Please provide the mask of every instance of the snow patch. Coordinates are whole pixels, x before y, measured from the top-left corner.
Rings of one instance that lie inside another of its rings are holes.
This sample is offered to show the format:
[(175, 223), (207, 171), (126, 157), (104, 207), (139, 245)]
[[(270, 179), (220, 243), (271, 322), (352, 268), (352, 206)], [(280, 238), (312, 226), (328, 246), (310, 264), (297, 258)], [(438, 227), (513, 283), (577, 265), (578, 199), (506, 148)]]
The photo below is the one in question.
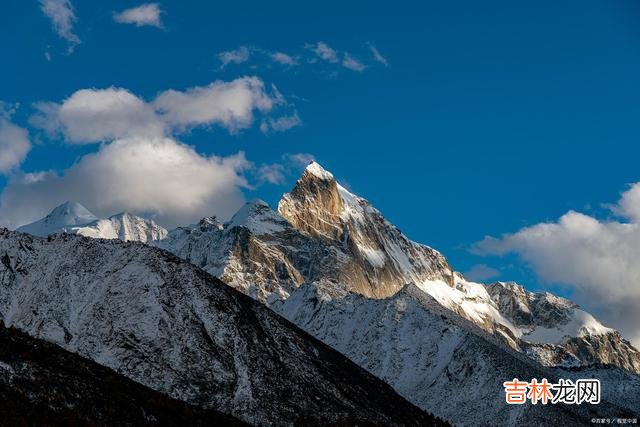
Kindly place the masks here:
[(253, 233), (257, 235), (262, 235), (280, 232), (285, 230), (286, 221), (271, 209), (267, 203), (261, 200), (257, 199), (244, 205), (231, 219), (225, 226), (226, 230), (237, 226), (247, 228)]
[(333, 180), (334, 178), (332, 174), (326, 170), (320, 165), (317, 162), (313, 161), (306, 167), (305, 171), (321, 179), (326, 180)]
[(527, 341), (533, 343), (538, 343), (561, 344), (571, 338), (593, 335), (602, 335), (614, 332), (614, 330), (604, 326), (588, 313), (579, 309), (573, 309), (569, 322), (558, 326), (554, 328), (547, 328), (540, 326), (525, 334), (522, 338)]

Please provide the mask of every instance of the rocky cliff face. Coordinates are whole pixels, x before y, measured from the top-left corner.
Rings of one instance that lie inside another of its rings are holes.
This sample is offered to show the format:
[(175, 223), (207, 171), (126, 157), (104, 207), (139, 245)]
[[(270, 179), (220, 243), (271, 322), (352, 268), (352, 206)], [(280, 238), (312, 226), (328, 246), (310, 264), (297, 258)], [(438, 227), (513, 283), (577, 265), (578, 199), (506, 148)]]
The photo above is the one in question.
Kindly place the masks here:
[(194, 266), (164, 251), (139, 243), (127, 243), (116, 240), (91, 239), (68, 234), (51, 236), (46, 239), (0, 229), (0, 319), (8, 326), (17, 328), (34, 337), (44, 339), (116, 371), (148, 387), (202, 408), (217, 410), (258, 425), (356, 423), (424, 425), (435, 421), (398, 396), (391, 388), (338, 353), (300, 330), (264, 306), (240, 293)]
[(333, 175), (314, 162), (308, 166), (292, 191), (284, 195), (278, 205), (278, 213), (286, 219), (298, 230), (320, 240), (327, 240), (350, 259), (341, 266), (339, 281), (350, 289), (363, 295), (378, 298), (392, 295), (406, 284), (439, 279), (452, 283), (453, 272), (446, 259), (434, 249), (412, 242), (394, 226), (386, 220), (382, 214), (367, 201), (351, 193), (336, 182)]
[(320, 167), (320, 165), (314, 162), (307, 167), (291, 193), (285, 194), (279, 204), (278, 210), (281, 215), (289, 220), (294, 227), (316, 237), (321, 237), (333, 240), (341, 240), (345, 231), (343, 213), (346, 206), (340, 193), (342, 189), (337, 183), (331, 174)]
[(408, 283), (436, 279), (452, 282), (452, 270), (444, 257), (437, 251), (409, 240), (365, 200), (350, 193), (336, 182), (331, 175), (314, 163), (306, 170), (291, 193), (284, 195), (279, 205), (279, 215), (262, 201), (254, 201), (246, 205), (226, 224), (204, 229), (200, 225), (178, 228), (157, 245), (177, 254), (263, 302), (269, 302), (285, 298), (302, 283), (326, 280), (343, 284), (347, 289), (363, 295), (376, 298), (392, 295)]
[(616, 331), (600, 324), (594, 317), (580, 309), (576, 304), (564, 298), (558, 297), (547, 292), (538, 293), (528, 292), (521, 286), (514, 283), (505, 283), (499, 282), (486, 286), (487, 290), (492, 300), (506, 319), (522, 332), (520, 344), (526, 353), (547, 366), (574, 366), (598, 364), (607, 364), (617, 366), (632, 372), (640, 373), (640, 352), (636, 349)]
[(236, 288), (262, 302), (269, 302), (286, 297), (303, 282), (316, 279), (327, 274), (333, 274), (340, 255), (334, 248), (299, 232), (262, 201), (256, 200), (246, 205), (225, 225), (214, 219), (206, 219), (195, 225), (179, 228), (170, 232), (166, 239), (156, 243), (159, 247), (166, 249), (202, 268)]

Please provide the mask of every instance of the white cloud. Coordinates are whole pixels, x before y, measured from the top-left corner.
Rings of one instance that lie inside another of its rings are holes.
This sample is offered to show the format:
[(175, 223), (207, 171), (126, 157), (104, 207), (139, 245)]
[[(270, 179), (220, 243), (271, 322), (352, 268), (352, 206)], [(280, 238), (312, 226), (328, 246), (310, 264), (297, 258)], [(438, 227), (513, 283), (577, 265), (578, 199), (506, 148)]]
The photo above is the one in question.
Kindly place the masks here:
[(374, 60), (386, 66), (386, 67), (390, 66), (388, 61), (379, 51), (373, 44), (369, 43), (367, 43), (367, 47), (368, 46), (370, 50)]
[(217, 81), (205, 87), (195, 87), (183, 92), (173, 90), (169, 90), (162, 93), (153, 101), (153, 105), (160, 114), (163, 121), (172, 126), (184, 127), (200, 125), (209, 125), (218, 124), (232, 131), (249, 127), (253, 122), (253, 111), (269, 112), (275, 105), (284, 102), (281, 96), (275, 87), (273, 96), (268, 94), (262, 80), (256, 77), (243, 77), (230, 82)]
[(364, 64), (357, 60), (348, 53), (345, 53), (343, 58), (342, 65), (346, 68), (354, 71), (361, 72), (367, 67)]
[(298, 64), (296, 59), (289, 55), (281, 52), (275, 52), (270, 54), (271, 59), (274, 61), (284, 65), (296, 65)]
[(607, 323), (621, 330), (631, 337), (637, 347), (640, 343), (640, 286), (640, 182), (624, 193), (617, 205), (612, 207), (613, 212), (624, 215), (628, 222), (621, 221), (603, 220), (573, 211), (566, 212), (557, 222), (542, 223), (524, 228), (514, 233), (504, 235), (500, 238), (487, 237), (474, 245), (473, 250), (480, 254), (503, 255), (509, 253), (516, 253), (531, 266), (543, 282), (563, 284), (574, 292), (574, 298), (581, 304), (594, 308)]
[(235, 50), (219, 52), (218, 57), (221, 63), (221, 68), (225, 68), (228, 64), (232, 63), (236, 64), (240, 64), (248, 61), (250, 57), (250, 52), (246, 46), (242, 46)]
[(133, 24), (139, 27), (144, 26), (153, 26), (158, 28), (162, 28), (161, 16), (162, 11), (157, 3), (146, 3), (136, 7), (124, 10), (118, 13), (114, 13), (114, 18), (115, 22), (126, 24)]
[(312, 50), (318, 57), (326, 61), (333, 63), (338, 63), (338, 56), (337, 51), (330, 47), (324, 42), (321, 41), (315, 44), (307, 44), (307, 48)]
[(5, 112), (0, 102), (0, 174), (6, 174), (14, 170), (26, 157), (31, 148), (28, 134), (26, 130), (13, 124), (9, 119), (9, 114)]
[(14, 227), (39, 219), (57, 205), (67, 200), (75, 200), (84, 204), (98, 215), (104, 216), (125, 210), (137, 213), (152, 213), (158, 221), (166, 226), (191, 223), (206, 215), (216, 215), (227, 219), (244, 201), (241, 188), (247, 184), (241, 174), (250, 165), (242, 153), (225, 158), (200, 155), (192, 148), (169, 138), (127, 138), (103, 145), (97, 153), (87, 155), (60, 175), (54, 172), (42, 172), (12, 177), (0, 198), (0, 218), (4, 226)]
[[(177, 141), (172, 134), (197, 125), (220, 125), (232, 132), (252, 126), (255, 111), (267, 113), (277, 105), (286, 102), (275, 87), (267, 92), (261, 79), (245, 76), (230, 82), (218, 81), (203, 87), (196, 87), (183, 91), (170, 90), (160, 93), (154, 101), (146, 102), (125, 89), (117, 88), (79, 90), (61, 103), (38, 103), (39, 113), (32, 118), (31, 122), (50, 132), (60, 134), (67, 142), (76, 143), (102, 142), (97, 152), (85, 155), (65, 171), (42, 171), (12, 176), (0, 197), (0, 225), (16, 227), (41, 217), (58, 204), (67, 200), (77, 200), (101, 216), (125, 210), (140, 214), (151, 214), (162, 224), (169, 227), (193, 222), (207, 215), (230, 216), (243, 202), (242, 187), (248, 186), (242, 174), (254, 166), (241, 154), (227, 157), (203, 156), (192, 148)], [(266, 168), (262, 172), (264, 179), (277, 180), (274, 169), (268, 176)]]
[(79, 144), (99, 142), (133, 136), (161, 136), (164, 132), (164, 126), (151, 106), (125, 89), (111, 88), (99, 90), (93, 89), (86, 89), (78, 90), (60, 104), (47, 102), (35, 104), (38, 114), (31, 118), (31, 123), (53, 134), (61, 132), (68, 142)]
[(154, 101), (148, 103), (125, 89), (119, 88), (97, 89), (84, 89), (77, 91), (61, 103), (41, 102), (36, 104), (37, 114), (30, 119), (32, 124), (47, 131), (51, 135), (62, 134), (68, 142), (76, 144), (94, 143), (135, 136), (156, 137), (197, 126), (219, 125), (233, 132), (249, 127), (253, 123), (255, 110), (267, 114), (274, 106), (286, 102), (275, 87), (268, 93), (262, 80), (256, 77), (243, 77), (229, 82), (217, 81), (206, 86), (191, 88), (185, 91), (170, 90), (160, 93)]
[(490, 267), (485, 264), (476, 264), (471, 267), (468, 271), (464, 273), (465, 277), (473, 281), (481, 282), (498, 277), (500, 273), (497, 269)]
[(69, 52), (72, 52), (75, 46), (81, 42), (78, 36), (73, 31), (73, 23), (77, 20), (70, 0), (40, 0), (40, 6), (42, 11), (51, 21), (54, 29), (59, 36), (69, 42)]
[(623, 193), (621, 198), (617, 205), (611, 207), (614, 212), (619, 215), (631, 219), (635, 223), (640, 223), (640, 184), (635, 184), (628, 190)]
[(293, 128), (301, 125), (302, 122), (296, 111), (292, 115), (284, 116), (276, 118), (271, 118), (265, 119), (262, 123), (260, 128), (263, 133), (266, 133), (270, 131), (279, 132), (284, 132)]

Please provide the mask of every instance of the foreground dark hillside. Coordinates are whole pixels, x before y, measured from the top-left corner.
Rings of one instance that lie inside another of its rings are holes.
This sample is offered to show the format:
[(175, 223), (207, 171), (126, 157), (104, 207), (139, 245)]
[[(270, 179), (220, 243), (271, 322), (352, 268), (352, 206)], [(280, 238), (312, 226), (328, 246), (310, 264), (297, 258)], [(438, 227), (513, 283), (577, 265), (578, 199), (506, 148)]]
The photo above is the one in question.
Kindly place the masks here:
[(0, 425), (99, 425), (112, 426), (125, 425), (198, 426), (240, 426), (245, 424), (234, 418), (216, 411), (199, 409), (150, 389), (91, 361), (69, 352), (53, 344), (33, 338), (13, 328), (6, 328), (0, 323)]

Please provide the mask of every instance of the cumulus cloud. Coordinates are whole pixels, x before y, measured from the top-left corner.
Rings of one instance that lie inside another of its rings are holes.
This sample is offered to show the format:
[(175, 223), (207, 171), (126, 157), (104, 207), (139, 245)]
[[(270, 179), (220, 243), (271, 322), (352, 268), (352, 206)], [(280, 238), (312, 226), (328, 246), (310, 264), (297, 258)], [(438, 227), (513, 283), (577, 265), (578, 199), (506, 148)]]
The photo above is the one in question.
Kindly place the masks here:
[(500, 273), (497, 269), (490, 267), (485, 264), (476, 264), (471, 267), (468, 271), (464, 273), (465, 277), (473, 281), (483, 282), (484, 281), (498, 277)]
[(73, 31), (73, 24), (77, 19), (74, 12), (73, 6), (69, 0), (40, 0), (40, 6), (42, 11), (51, 21), (53, 27), (58, 36), (68, 41), (69, 43), (69, 52), (72, 52), (75, 46), (81, 42), (78, 36)]
[(218, 58), (221, 63), (221, 68), (225, 68), (228, 64), (232, 63), (236, 64), (240, 64), (248, 61), (250, 57), (250, 53), (249, 49), (245, 46), (241, 46), (240, 48), (233, 50), (225, 51), (218, 53)]
[(125, 210), (140, 214), (151, 213), (162, 224), (169, 227), (193, 222), (206, 215), (217, 215), (225, 219), (241, 206), (244, 200), (241, 190), (247, 184), (241, 173), (250, 165), (242, 153), (230, 157), (202, 156), (193, 149), (170, 138), (138, 138), (134, 137), (115, 141), (101, 146), (98, 152), (84, 156), (75, 164), (60, 174), (52, 171), (26, 174), (11, 178), (0, 199), (0, 216), (2, 225), (12, 228), (39, 219), (57, 205), (67, 200), (76, 200), (84, 204), (98, 215), (105, 216)]
[[(247, 77), (228, 82), (217, 81), (209, 85), (181, 91), (171, 90), (161, 93), (150, 103), (122, 88), (94, 89), (79, 90), (60, 103), (38, 103), (38, 112), (30, 121), (48, 132), (61, 136), (66, 142), (80, 144), (101, 143), (97, 152), (85, 155), (65, 171), (44, 171), (12, 175), (0, 198), (0, 225), (14, 228), (42, 217), (57, 205), (67, 200), (79, 201), (99, 215), (103, 216), (126, 210), (134, 213), (152, 215), (162, 224), (169, 227), (193, 222), (208, 214), (224, 218), (230, 216), (243, 202), (242, 188), (248, 185), (243, 175), (254, 166), (241, 154), (225, 157), (201, 155), (192, 148), (176, 140), (175, 133), (196, 126), (220, 125), (232, 132), (252, 126), (255, 112), (267, 113), (278, 104), (287, 103), (274, 86), (268, 91), (260, 78)], [(260, 172), (264, 180), (277, 182), (277, 167), (272, 166), (270, 171), (265, 168)]]
[(51, 136), (61, 132), (68, 142), (79, 144), (99, 142), (137, 135), (160, 136), (164, 133), (164, 125), (157, 116), (153, 108), (141, 99), (124, 89), (117, 88), (99, 89), (86, 89), (78, 90), (60, 104), (48, 102), (42, 102), (35, 105), (38, 113), (31, 118), (31, 123), (46, 130)]
[(244, 77), (229, 82), (217, 81), (205, 86), (191, 88), (185, 91), (169, 90), (162, 92), (151, 102), (147, 102), (125, 89), (119, 88), (95, 89), (84, 89), (77, 91), (61, 103), (41, 102), (36, 104), (37, 113), (30, 120), (32, 124), (46, 131), (51, 135), (61, 135), (69, 142), (75, 144), (94, 143), (135, 136), (156, 137), (197, 126), (219, 125), (233, 132), (249, 127), (253, 123), (255, 110), (266, 114), (275, 106), (285, 102), (281, 94), (274, 87), (270, 92), (266, 89), (263, 81), (256, 77)]
[(31, 148), (31, 145), (27, 131), (11, 122), (9, 113), (5, 112), (0, 102), (0, 174), (6, 174), (14, 170), (26, 157)]
[(156, 3), (146, 3), (136, 7), (124, 10), (118, 13), (114, 13), (114, 19), (116, 23), (133, 24), (139, 27), (144, 26), (153, 26), (158, 28), (162, 28), (161, 16), (162, 12), (158, 4)]
[(640, 223), (640, 183), (637, 183), (624, 192), (617, 205), (611, 206), (613, 212), (623, 217), (629, 218), (635, 223)]
[(362, 72), (366, 67), (365, 65), (350, 55), (349, 53), (345, 53), (342, 62), (342, 64), (344, 67), (353, 71)]
[(229, 82), (217, 81), (205, 87), (195, 87), (183, 92), (173, 90), (169, 90), (162, 93), (153, 101), (153, 105), (160, 114), (163, 120), (170, 125), (179, 127), (218, 124), (232, 131), (236, 131), (248, 127), (253, 123), (253, 111), (269, 112), (276, 104), (284, 102), (279, 92), (274, 88), (272, 96), (268, 94), (262, 80), (256, 77), (245, 77)]
[(511, 234), (506, 234), (499, 238), (487, 237), (474, 245), (473, 251), (482, 255), (500, 255), (515, 253), (531, 266), (542, 281), (566, 286), (574, 292), (574, 297), (580, 304), (593, 307), (605, 322), (621, 330), (631, 338), (637, 347), (640, 343), (640, 261), (640, 183), (635, 183), (628, 191), (624, 192), (619, 202), (610, 208), (613, 212), (623, 216), (621, 220), (601, 220), (594, 217), (573, 211), (566, 212), (557, 222), (542, 223), (527, 227)]

